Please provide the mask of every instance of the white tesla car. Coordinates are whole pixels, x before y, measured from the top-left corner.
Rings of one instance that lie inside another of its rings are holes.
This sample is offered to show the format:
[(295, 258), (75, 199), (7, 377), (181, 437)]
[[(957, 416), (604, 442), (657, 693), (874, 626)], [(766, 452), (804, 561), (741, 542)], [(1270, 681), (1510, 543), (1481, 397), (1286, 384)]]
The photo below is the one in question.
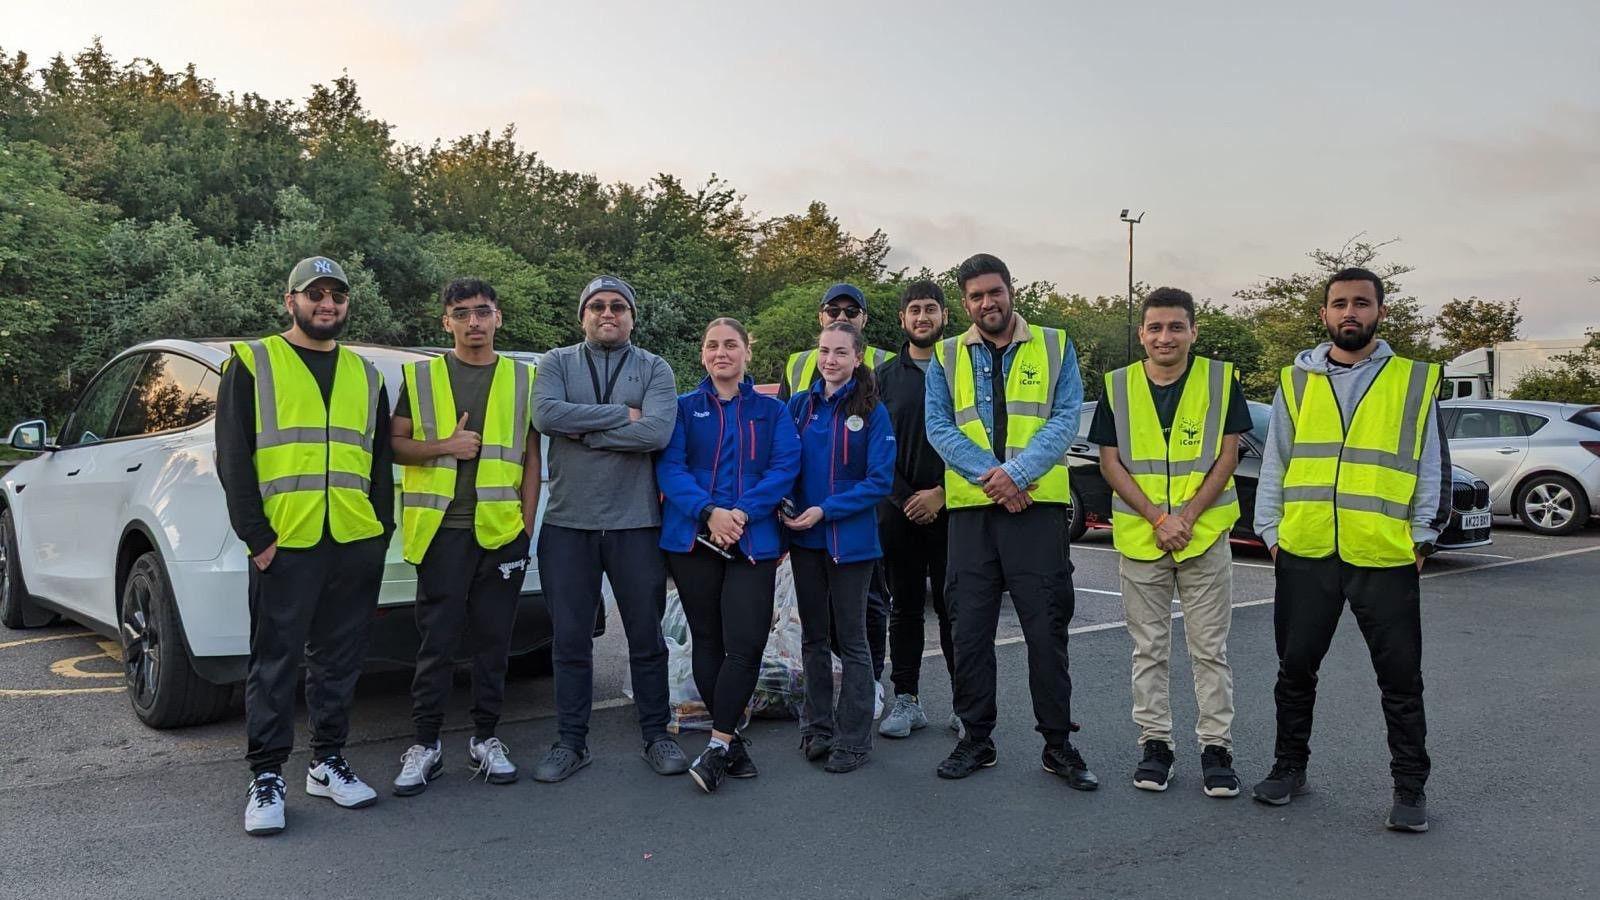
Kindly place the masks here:
[[(128, 695), (140, 720), (159, 728), (197, 724), (221, 717), (230, 707), (233, 684), (243, 679), (248, 652), (247, 551), (230, 526), (214, 459), (214, 418), (221, 367), (230, 354), (228, 340), (157, 340), (119, 353), (96, 374), (57, 433), (51, 437), (42, 419), (23, 423), (12, 429), (11, 446), (39, 454), (15, 466), (0, 479), (0, 621), (8, 628), (40, 626), (61, 615), (121, 642)], [(401, 559), (399, 530), (390, 546), (368, 661), (410, 666), (418, 638), (410, 609), (415, 597), (415, 569)], [(533, 669), (548, 661), (550, 627), (535, 560), (527, 567), (512, 652), (533, 655)], [(381, 371), (392, 405), (402, 380), (401, 365), (428, 354), (378, 346), (346, 344)]]

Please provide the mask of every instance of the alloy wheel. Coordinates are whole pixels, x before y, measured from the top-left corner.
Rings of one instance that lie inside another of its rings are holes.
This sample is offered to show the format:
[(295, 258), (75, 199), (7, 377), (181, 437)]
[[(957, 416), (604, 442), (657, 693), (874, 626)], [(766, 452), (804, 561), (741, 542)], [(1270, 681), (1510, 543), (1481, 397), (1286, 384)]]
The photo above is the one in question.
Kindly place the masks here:
[(147, 708), (154, 702), (160, 671), (160, 636), (152, 614), (151, 584), (148, 579), (135, 575), (130, 581), (124, 605), (121, 627), (124, 645), (125, 674), (135, 702), (140, 708)]
[(1542, 528), (1553, 530), (1562, 528), (1570, 522), (1575, 514), (1575, 499), (1569, 490), (1560, 484), (1547, 482), (1536, 485), (1528, 492), (1524, 502), (1524, 508), (1530, 520), (1536, 523)]

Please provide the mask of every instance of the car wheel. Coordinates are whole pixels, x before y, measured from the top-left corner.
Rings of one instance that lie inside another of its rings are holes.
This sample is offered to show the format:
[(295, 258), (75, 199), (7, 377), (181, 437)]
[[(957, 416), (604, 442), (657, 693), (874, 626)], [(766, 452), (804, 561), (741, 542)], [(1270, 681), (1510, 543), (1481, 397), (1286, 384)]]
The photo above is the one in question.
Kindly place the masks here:
[(1069, 486), (1069, 490), (1071, 509), (1071, 518), (1069, 524), (1069, 541), (1075, 542), (1082, 538), (1086, 530), (1086, 509), (1076, 488)]
[(16, 541), (13, 514), (10, 508), (0, 510), (0, 624), (9, 629), (20, 629), (28, 627), (27, 616), (28, 594), (21, 570)]
[(1515, 498), (1515, 514), (1528, 529), (1543, 535), (1565, 535), (1572, 534), (1586, 525), (1590, 514), (1586, 497), (1576, 483), (1561, 475), (1547, 474), (1537, 476), (1522, 485)]
[(158, 554), (150, 551), (137, 558), (129, 572), (122, 595), (120, 627), (125, 665), (125, 686), (136, 715), (148, 726), (165, 729), (201, 724), (217, 720), (230, 710), (232, 686), (214, 684), (198, 676), (192, 668), (173, 595)]

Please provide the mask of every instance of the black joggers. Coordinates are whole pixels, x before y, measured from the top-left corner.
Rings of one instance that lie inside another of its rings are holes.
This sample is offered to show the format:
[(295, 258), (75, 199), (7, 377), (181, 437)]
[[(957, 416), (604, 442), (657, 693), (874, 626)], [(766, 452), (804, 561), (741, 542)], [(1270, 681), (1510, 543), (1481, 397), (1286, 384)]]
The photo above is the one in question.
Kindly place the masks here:
[(1361, 568), (1332, 557), (1317, 559), (1298, 557), (1280, 549), (1275, 560), (1276, 581), (1274, 615), (1276, 647), (1280, 663), (1274, 694), (1277, 711), (1276, 759), (1304, 766), (1308, 760), (1318, 673), (1347, 601), (1368, 646), (1380, 691), (1391, 757), (1391, 773), (1396, 786), (1421, 791), (1432, 767), (1425, 745), (1426, 734), (1421, 667), (1420, 580), (1415, 565), (1386, 568)]
[(519, 598), (526, 571), (530, 539), (522, 534), (501, 548), (486, 550), (480, 546), (472, 529), (441, 528), (435, 535), (417, 569), (417, 595), (415, 615), (420, 638), (412, 689), (416, 743), (431, 747), (439, 737), (446, 702), (451, 692), (455, 656), (464, 643), (472, 658), (472, 717), (478, 741), (494, 736), (503, 703), (508, 660)]
[(954, 654), (950, 617), (945, 598), (946, 565), (949, 515), (943, 512), (929, 525), (914, 525), (901, 510), (879, 507), (879, 531), (884, 553), (883, 564), (890, 588), (891, 610), (888, 627), (891, 680), (896, 694), (919, 695), (921, 665), (924, 645), (926, 608), (930, 599), (938, 619), (940, 644), (945, 665), (950, 677), (954, 678)]
[(265, 572), (258, 571), (253, 561), (247, 561), (249, 572), (250, 650), (245, 689), (247, 760), (254, 774), (281, 771), (293, 748), (295, 729), (295, 699), (302, 659), (306, 665), (305, 696), (310, 718), (311, 747), (314, 760), (341, 753), (348, 733), (348, 713), (366, 653), (369, 626), (377, 604), (388, 540), (383, 536), (341, 545), (326, 538), (312, 549), (279, 549)]

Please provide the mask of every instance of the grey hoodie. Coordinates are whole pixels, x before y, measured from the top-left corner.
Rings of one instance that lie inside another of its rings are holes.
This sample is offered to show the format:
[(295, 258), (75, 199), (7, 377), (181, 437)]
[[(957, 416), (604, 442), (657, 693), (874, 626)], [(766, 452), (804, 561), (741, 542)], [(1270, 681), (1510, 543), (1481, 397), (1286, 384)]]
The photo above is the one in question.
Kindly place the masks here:
[[(1452, 480), (1448, 446), (1439, 439), (1437, 398), (1427, 413), (1417, 484), (1411, 501), (1412, 540), (1416, 543), (1435, 542), (1449, 519)], [(1276, 546), (1282, 514), (1283, 478), (1294, 437), (1294, 428), (1280, 387), (1274, 399), (1269, 434), (1256, 494), (1254, 528), (1268, 547)], [(1381, 369), (1377, 362), (1395, 356), (1388, 344), (1380, 339), (1372, 356), (1348, 368), (1328, 365), (1329, 342), (1297, 354), (1294, 365), (1308, 372), (1327, 375), (1343, 415), (1344, 427), (1348, 430), (1355, 408)]]
[[(562, 527), (594, 531), (654, 527), (660, 525), (660, 508), (653, 456), (669, 442), (677, 420), (677, 394), (674, 375), (666, 360), (630, 344), (611, 347), (590, 342), (554, 349), (542, 355), (537, 372), (533, 413), (534, 427), (550, 439), (548, 500), (543, 522)], [(617, 374), (610, 403), (601, 403), (593, 384), (597, 377), (603, 387)], [(639, 421), (629, 421), (629, 407), (643, 411)], [(596, 370), (593, 378), (583, 352), (586, 348)]]

